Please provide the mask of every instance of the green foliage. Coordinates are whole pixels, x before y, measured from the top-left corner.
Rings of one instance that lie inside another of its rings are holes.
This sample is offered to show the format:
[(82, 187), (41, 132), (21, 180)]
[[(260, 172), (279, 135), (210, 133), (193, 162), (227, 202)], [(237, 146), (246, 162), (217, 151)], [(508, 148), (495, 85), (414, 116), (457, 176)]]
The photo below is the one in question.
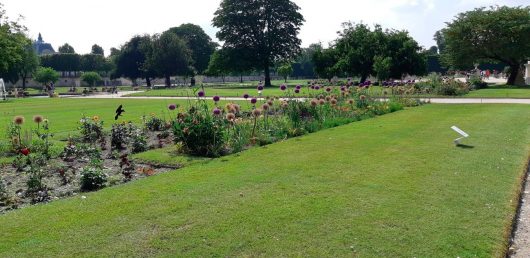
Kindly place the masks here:
[(489, 8), (478, 8), (468, 12), (460, 13), (453, 21), (448, 23), (446, 28), (442, 30), (444, 39), (446, 44), (446, 48), (443, 53), (445, 63), (455, 68), (471, 69), (475, 63), (494, 61), (506, 63), (511, 67), (512, 71), (508, 79), (508, 85), (515, 85), (516, 79), (521, 70), (521, 66), (526, 62), (528, 57), (525, 53), (530, 53), (530, 11), (530, 6), (524, 7), (516, 7), (498, 6)]
[(206, 104), (207, 103), (200, 102), (195, 106), (191, 107), (190, 110), (186, 113), (178, 115), (178, 119), (173, 124), (173, 131), (175, 143), (181, 143), (185, 151), (190, 154), (205, 157), (216, 157), (221, 156), (224, 150), (224, 130), (222, 120), (211, 115)]
[(170, 83), (170, 76), (181, 75), (192, 75), (192, 70), (190, 64), (192, 63), (191, 52), (187, 46), (185, 41), (173, 33), (169, 32), (165, 32), (161, 35), (156, 35), (153, 40), (153, 44), (152, 53), (149, 57), (148, 62), (151, 67), (159, 74), (165, 77), (167, 87), (171, 86)]
[(145, 134), (141, 129), (135, 128), (130, 132), (131, 149), (131, 153), (136, 154), (134, 153), (139, 153), (147, 151), (149, 147), (147, 143), (147, 138)]
[(293, 71), (293, 68), (291, 63), (285, 63), (277, 68), (277, 72), (280, 76), (284, 77), (285, 81), (286, 82), (287, 82), (287, 78), (292, 75)]
[(104, 56), (104, 51), (102, 47), (96, 44), (94, 44), (91, 49), (91, 54), (95, 55), (99, 55)]
[(124, 76), (133, 80), (140, 78), (149, 79), (155, 77), (156, 74), (152, 66), (148, 61), (149, 56), (151, 55), (153, 42), (151, 37), (147, 34), (142, 36), (135, 36), (122, 46), (121, 50), (116, 54), (113, 60), (115, 66), (114, 77)]
[(193, 61), (193, 66), (198, 74), (202, 74), (208, 67), (211, 55), (214, 53), (217, 44), (213, 42), (211, 38), (207, 35), (201, 27), (197, 25), (188, 23), (189, 24), (183, 24), (177, 27), (174, 27), (168, 30), (175, 34), (180, 38), (185, 40), (189, 49), (191, 50), (191, 58)]
[(49, 67), (54, 69), (57, 71), (81, 71), (81, 56), (78, 54), (72, 53), (70, 54), (58, 54), (44, 55), (40, 57), (42, 67)]
[(83, 117), (81, 119), (79, 123), (79, 128), (83, 142), (88, 143), (95, 143), (104, 139), (103, 125), (103, 121), (100, 120), (98, 116), (94, 116), (93, 118)]
[(297, 37), (304, 20), (303, 16), (299, 13), (300, 8), (293, 2), (289, 0), (276, 0), (272, 1), (266, 0), (249, 1), (243, 0), (223, 0), (220, 6), (214, 15), (213, 25), (220, 29), (217, 33), (217, 38), (225, 43), (223, 47), (252, 54), (244, 58), (252, 65), (249, 69), (254, 68), (265, 71), (265, 86), (270, 86), (270, 66), (281, 61), (294, 59), (300, 51), (301, 40)]
[(390, 78), (391, 60), (393, 60), (389, 57), (376, 56), (374, 59), (374, 65), (373, 69), (377, 76), (377, 79), (381, 81), (389, 79)]
[(469, 82), (471, 86), (471, 88), (475, 90), (484, 89), (488, 88), (488, 84), (487, 83), (483, 81), (481, 77), (476, 75), (472, 75), (469, 79)]
[(154, 113), (150, 115), (145, 122), (145, 125), (148, 130), (153, 131), (161, 131), (165, 130), (166, 124), (165, 120), (161, 118), (157, 117)]
[(2, 4), (0, 2), (0, 77), (4, 78), (17, 77), (17, 64), (20, 65), (24, 58), (26, 52), (27, 46), (31, 44), (30, 40), (25, 35), (27, 29), (16, 21), (11, 21), (7, 16)]
[(91, 166), (90, 166), (83, 168), (83, 169), (81, 173), (80, 186), (82, 191), (93, 191), (98, 190), (105, 187), (105, 185), (108, 179), (108, 176), (99, 168)]
[(82, 81), (87, 83), (90, 87), (94, 87), (98, 85), (96, 84), (101, 81), (102, 81), (102, 79), (98, 72), (86, 72), (81, 75), (81, 79)]
[(315, 67), (314, 69), (316, 74), (320, 77), (330, 80), (335, 76), (339, 75), (338, 69), (335, 66), (339, 59), (338, 54), (335, 48), (331, 48), (323, 49), (320, 45), (315, 51), (313, 55), (312, 59), (314, 63)]
[(67, 43), (65, 43), (65, 44), (61, 46), (58, 48), (58, 52), (62, 54), (74, 54), (76, 53), (74, 48), (70, 45)]
[(44, 85), (48, 85), (52, 83), (56, 83), (59, 79), (59, 73), (56, 72), (53, 68), (45, 67), (39, 67), (35, 73), (33, 77), (34, 77), (34, 80)]
[(113, 64), (102, 55), (96, 54), (85, 54), (87, 55), (82, 55), (80, 58), (80, 70), (83, 71), (87, 72), (91, 71), (104, 72), (110, 72), (113, 68)]

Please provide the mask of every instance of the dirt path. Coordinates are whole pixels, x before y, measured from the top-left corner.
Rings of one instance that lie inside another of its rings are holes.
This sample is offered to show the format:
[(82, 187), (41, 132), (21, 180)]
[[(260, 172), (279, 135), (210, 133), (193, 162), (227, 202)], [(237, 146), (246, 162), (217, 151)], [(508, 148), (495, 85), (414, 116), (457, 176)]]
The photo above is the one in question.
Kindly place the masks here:
[[(510, 248), (510, 252), (509, 257), (516, 258), (526, 258), (530, 257), (530, 171), (529, 171), (523, 192), (519, 214), (516, 229), (515, 227), (514, 237), (512, 240), (512, 244)], [(528, 169), (530, 170), (530, 166)]]

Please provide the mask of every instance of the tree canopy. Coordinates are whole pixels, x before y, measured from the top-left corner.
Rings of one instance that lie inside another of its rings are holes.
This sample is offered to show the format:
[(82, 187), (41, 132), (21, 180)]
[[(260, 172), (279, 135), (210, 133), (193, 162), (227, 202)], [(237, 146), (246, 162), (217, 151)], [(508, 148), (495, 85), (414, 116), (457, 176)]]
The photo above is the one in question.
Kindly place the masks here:
[(270, 86), (270, 67), (276, 63), (293, 59), (299, 54), (301, 41), (298, 37), (299, 32), (304, 20), (299, 7), (293, 2), (289, 0), (223, 0), (220, 6), (214, 15), (213, 25), (220, 29), (216, 36), (224, 43), (224, 48), (254, 53), (248, 63), (254, 68), (265, 71), (265, 86)]
[(165, 78), (166, 87), (170, 87), (171, 85), (170, 77), (178, 75), (183, 76), (192, 74), (192, 69), (191, 65), (192, 61), (191, 55), (191, 51), (187, 46), (186, 42), (175, 34), (170, 32), (164, 32), (163, 34), (154, 36), (153, 41), (152, 53), (148, 57), (148, 65), (153, 68), (156, 72)]
[(11, 21), (6, 15), (3, 5), (0, 2), (0, 77), (3, 77), (7, 79), (10, 77), (16, 77), (17, 73), (16, 68), (22, 61), (26, 52), (26, 48), (31, 41), (25, 36), (26, 28), (15, 21)]
[(48, 67), (39, 67), (33, 76), (34, 80), (46, 86), (49, 86), (49, 84), (57, 82), (59, 78), (59, 74), (53, 69)]
[(91, 49), (91, 54), (97, 55), (101, 55), (104, 56), (104, 49), (100, 46), (96, 44), (94, 44)]
[(122, 46), (118, 53), (115, 51), (114, 61), (116, 68), (114, 75), (116, 77), (123, 76), (135, 80), (139, 78), (143, 78), (147, 80), (147, 85), (150, 86), (150, 79), (155, 77), (156, 75), (151, 65), (147, 62), (152, 51), (152, 38), (148, 35), (144, 35), (140, 36), (135, 36)]
[(86, 72), (81, 75), (81, 80), (85, 82), (91, 87), (95, 87), (98, 82), (102, 81), (102, 79), (98, 72)]
[(191, 51), (191, 57), (193, 60), (193, 66), (198, 74), (202, 74), (208, 67), (211, 55), (213, 54), (216, 48), (217, 44), (212, 41), (212, 40), (204, 31), (200, 26), (188, 23), (189, 24), (183, 24), (177, 27), (170, 28), (169, 31), (176, 34), (177, 36), (186, 41), (188, 47)]
[(58, 48), (58, 52), (62, 54), (74, 54), (76, 53), (73, 47), (67, 43), (66, 43)]
[(452, 22), (447, 23), (447, 27), (442, 31), (446, 46), (443, 52), (443, 61), (454, 68), (472, 68), (474, 63), (489, 62), (503, 62), (510, 66), (511, 72), (508, 81), (509, 86), (515, 84), (518, 76), (522, 79), (521, 73), (523, 64), (527, 61), (530, 56), (530, 7), (514, 7), (500, 6), (502, 7), (479, 8), (466, 12), (458, 14)]

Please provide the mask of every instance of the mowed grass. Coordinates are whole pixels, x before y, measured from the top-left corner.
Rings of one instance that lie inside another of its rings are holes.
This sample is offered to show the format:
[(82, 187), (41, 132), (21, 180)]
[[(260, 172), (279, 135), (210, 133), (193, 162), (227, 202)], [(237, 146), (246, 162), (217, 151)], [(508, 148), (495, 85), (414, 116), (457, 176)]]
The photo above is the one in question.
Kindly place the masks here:
[(488, 88), (470, 92), (464, 97), (468, 97), (472, 98), (474, 97), (487, 98), (530, 98), (530, 86), (515, 86), (499, 85), (495, 85)]
[[(69, 257), (76, 256), (104, 257), (115, 256), (243, 257), (256, 256), (280, 257), (285, 256), (335, 257), (340, 256), (383, 257), (503, 257), (516, 207), (518, 193), (530, 149), (530, 109), (523, 105), (428, 105), (332, 129), (260, 148), (255, 148), (239, 154), (189, 166), (183, 169), (89, 194), (86, 199), (75, 197), (8, 213), (0, 217), (0, 256), (32, 257), (37, 256)], [(472, 135), (463, 142), (475, 148), (456, 148), (452, 142), (457, 136), (448, 128), (456, 124)]]
[[(119, 121), (131, 121), (138, 124), (142, 123), (142, 116), (149, 116), (153, 113), (158, 116), (168, 119), (176, 114), (177, 110), (170, 113), (167, 107), (170, 104), (178, 104), (182, 110), (187, 106), (189, 102), (184, 100), (157, 100), (119, 99), (92, 99), (60, 98), (29, 98), (27, 99), (14, 99), (7, 102), (0, 102), (0, 131), (4, 132), (8, 122), (12, 120), (14, 116), (21, 115), (26, 118), (25, 129), (37, 128), (35, 124), (31, 121), (34, 115), (41, 115), (50, 120), (51, 131), (59, 138), (64, 138), (71, 134), (77, 133), (80, 119), (82, 118), (83, 114), (89, 117), (98, 116), (104, 121), (105, 128), (109, 129), (114, 122), (115, 112), (119, 105), (123, 105), (125, 112)], [(5, 137), (4, 133), (0, 137)], [(222, 106), (225, 102), (220, 103)]]

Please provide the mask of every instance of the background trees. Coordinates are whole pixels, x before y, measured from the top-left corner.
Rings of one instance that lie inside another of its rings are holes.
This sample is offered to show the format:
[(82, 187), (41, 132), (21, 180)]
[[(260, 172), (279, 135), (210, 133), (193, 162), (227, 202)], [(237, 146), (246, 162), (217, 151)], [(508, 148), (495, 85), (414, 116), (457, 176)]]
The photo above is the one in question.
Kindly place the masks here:
[(91, 49), (91, 54), (96, 55), (100, 55), (104, 56), (104, 51), (102, 47), (96, 44), (94, 44)]
[(53, 69), (48, 67), (39, 67), (35, 73), (33, 77), (34, 77), (34, 80), (42, 84), (47, 87), (49, 87), (51, 83), (55, 83), (57, 82), (59, 78), (59, 74)]
[(193, 66), (196, 72), (200, 74), (204, 73), (208, 66), (211, 57), (214, 52), (217, 45), (212, 40), (204, 31), (200, 26), (188, 23), (189, 24), (183, 24), (177, 27), (170, 28), (168, 31), (173, 33), (183, 40), (185, 40), (188, 47), (191, 51), (191, 57), (193, 61)]
[(213, 25), (220, 29), (216, 36), (223, 42), (225, 48), (253, 53), (253, 58), (247, 61), (252, 67), (260, 70), (264, 70), (265, 76), (265, 86), (270, 86), (270, 67), (276, 63), (295, 58), (299, 52), (301, 40), (297, 37), (301, 26), (305, 20), (299, 11), (300, 9), (294, 2), (287, 0), (223, 0), (220, 6), (214, 15)]
[(145, 78), (149, 88), (151, 85), (151, 78), (154, 78), (156, 75), (151, 66), (146, 62), (151, 53), (152, 45), (152, 38), (148, 35), (144, 35), (142, 36), (134, 36), (131, 40), (124, 44), (119, 52), (115, 54), (114, 62), (116, 66), (114, 73), (114, 77), (118, 77), (123, 76), (129, 78), (134, 81), (139, 78)]
[(26, 47), (32, 42), (25, 36), (26, 28), (18, 23), (9, 19), (6, 15), (1, 2), (0, 4), (0, 77), (11, 80), (18, 79), (18, 75), (17, 68), (23, 60), (26, 52)]
[(62, 54), (75, 54), (75, 51), (73, 47), (67, 43), (65, 43), (65, 44), (61, 46), (58, 48), (58, 52)]
[(287, 78), (292, 75), (293, 71), (293, 68), (291, 63), (287, 63), (280, 65), (277, 69), (277, 73), (284, 78), (285, 82), (287, 82)]
[(192, 69), (191, 64), (192, 60), (191, 56), (191, 52), (187, 46), (186, 42), (175, 34), (168, 31), (160, 35), (155, 35), (153, 38), (153, 45), (151, 53), (148, 57), (147, 62), (152, 69), (165, 78), (166, 87), (170, 87), (171, 83), (170, 76), (180, 75), (183, 76), (192, 74)]
[[(530, 56), (530, 7), (513, 7), (501, 6), (503, 7), (479, 8), (474, 10), (459, 14), (454, 21), (450, 22), (445, 29), (440, 32), (444, 34), (440, 37), (446, 48), (442, 49), (443, 61), (454, 68), (472, 68), (474, 63), (493, 61), (505, 63), (510, 66), (511, 73), (508, 79), (508, 84), (512, 85), (517, 83), (522, 85), (522, 66)], [(516, 82), (518, 75), (521, 80)]]
[(96, 84), (102, 80), (101, 76), (96, 72), (86, 72), (82, 74), (81, 79), (83, 81), (87, 83), (91, 88), (96, 86)]

